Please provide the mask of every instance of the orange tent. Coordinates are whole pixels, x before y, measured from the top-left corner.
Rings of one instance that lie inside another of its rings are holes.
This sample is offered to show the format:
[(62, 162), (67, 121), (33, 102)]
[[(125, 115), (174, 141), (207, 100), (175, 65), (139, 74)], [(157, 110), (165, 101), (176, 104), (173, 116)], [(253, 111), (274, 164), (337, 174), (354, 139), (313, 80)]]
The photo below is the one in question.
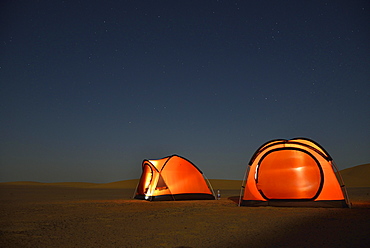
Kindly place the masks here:
[(305, 138), (296, 138), (289, 140), (273, 140), (264, 144), (255, 152), (250, 161), (244, 179), (240, 197), (239, 205), (246, 206), (279, 206), (336, 207), (349, 207), (350, 205), (345, 187), (338, 171), (331, 157), (320, 145), (313, 141)]
[(212, 188), (207, 182), (202, 173), (192, 162), (182, 157), (176, 155), (172, 155), (161, 159), (153, 160), (144, 160), (142, 164), (142, 174), (135, 193), (135, 199), (143, 199), (151, 201), (164, 200), (211, 200), (215, 199)]

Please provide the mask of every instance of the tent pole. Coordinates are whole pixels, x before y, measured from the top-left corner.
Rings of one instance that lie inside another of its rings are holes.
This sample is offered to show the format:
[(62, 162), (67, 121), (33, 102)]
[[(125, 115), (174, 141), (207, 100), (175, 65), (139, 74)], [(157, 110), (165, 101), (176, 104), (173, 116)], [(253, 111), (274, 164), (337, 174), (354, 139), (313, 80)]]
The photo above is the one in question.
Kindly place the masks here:
[(340, 186), (345, 198), (345, 200), (349, 208), (352, 208), (351, 203), (349, 199), (348, 193), (346, 188), (345, 185), (344, 181), (336, 165), (332, 159), (331, 163), (334, 169), (335, 169), (335, 173), (337, 176), (338, 180), (340, 184)]
[(210, 188), (212, 193), (216, 200), (217, 198), (214, 191), (212, 186), (207, 177), (203, 174), (203, 177), (207, 183), (209, 188)]
[(249, 173), (250, 167), (249, 165), (248, 165), (246, 170), (244, 176), (241, 187), (240, 193), (238, 206), (241, 206), (241, 202), (243, 191), (243, 190), (245, 187), (246, 178)]
[(140, 181), (140, 179), (139, 179), (134, 192), (132, 199), (134, 199), (136, 195), (137, 191)]

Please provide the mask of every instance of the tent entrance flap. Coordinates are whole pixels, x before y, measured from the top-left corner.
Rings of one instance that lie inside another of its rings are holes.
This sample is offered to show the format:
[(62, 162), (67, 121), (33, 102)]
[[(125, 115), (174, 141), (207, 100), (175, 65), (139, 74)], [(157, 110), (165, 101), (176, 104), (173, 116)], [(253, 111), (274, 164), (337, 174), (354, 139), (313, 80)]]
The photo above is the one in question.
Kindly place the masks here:
[(160, 175), (158, 180), (157, 185), (155, 189), (158, 190), (164, 190), (168, 189), (168, 187), (165, 182), (162, 176), (163, 175)]
[(314, 199), (318, 194), (321, 189), (322, 183), (322, 173), (320, 165), (314, 157), (304, 151), (297, 149), (277, 149), (268, 153), (260, 160), (256, 175), (257, 188), (265, 199)]
[(148, 191), (148, 190), (153, 178), (153, 171), (151, 167), (147, 164), (144, 164), (143, 167), (143, 172), (138, 185), (137, 187), (137, 191), (139, 195), (145, 195)]

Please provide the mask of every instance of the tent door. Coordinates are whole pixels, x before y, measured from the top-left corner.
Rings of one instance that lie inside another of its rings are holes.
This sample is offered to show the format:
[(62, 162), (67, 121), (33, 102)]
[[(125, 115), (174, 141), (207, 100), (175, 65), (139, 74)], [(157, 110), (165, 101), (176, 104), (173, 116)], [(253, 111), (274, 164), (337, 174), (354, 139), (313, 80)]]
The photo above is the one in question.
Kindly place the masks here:
[(168, 187), (165, 182), (162, 176), (160, 175), (158, 180), (157, 185), (155, 189), (161, 191), (161, 190), (165, 190), (169, 188)]
[(320, 164), (312, 155), (297, 149), (280, 149), (269, 153), (266, 157), (261, 158), (256, 176), (257, 188), (265, 199), (300, 199), (302, 200), (315, 199), (321, 190), (323, 182), (322, 170)]
[(137, 194), (142, 195), (146, 195), (146, 193), (147, 193), (153, 178), (153, 173), (152, 169), (148, 164), (144, 165), (143, 170), (142, 176), (139, 183), (137, 190)]

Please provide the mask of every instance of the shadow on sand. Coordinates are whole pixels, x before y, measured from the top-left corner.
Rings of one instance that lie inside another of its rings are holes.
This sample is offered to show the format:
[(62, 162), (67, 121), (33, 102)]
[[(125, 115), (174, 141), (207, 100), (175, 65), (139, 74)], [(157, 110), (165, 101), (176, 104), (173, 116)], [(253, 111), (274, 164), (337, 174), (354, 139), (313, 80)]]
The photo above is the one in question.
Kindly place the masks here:
[(230, 200), (236, 204), (238, 205), (239, 204), (240, 196), (232, 196), (228, 197), (228, 200)]

